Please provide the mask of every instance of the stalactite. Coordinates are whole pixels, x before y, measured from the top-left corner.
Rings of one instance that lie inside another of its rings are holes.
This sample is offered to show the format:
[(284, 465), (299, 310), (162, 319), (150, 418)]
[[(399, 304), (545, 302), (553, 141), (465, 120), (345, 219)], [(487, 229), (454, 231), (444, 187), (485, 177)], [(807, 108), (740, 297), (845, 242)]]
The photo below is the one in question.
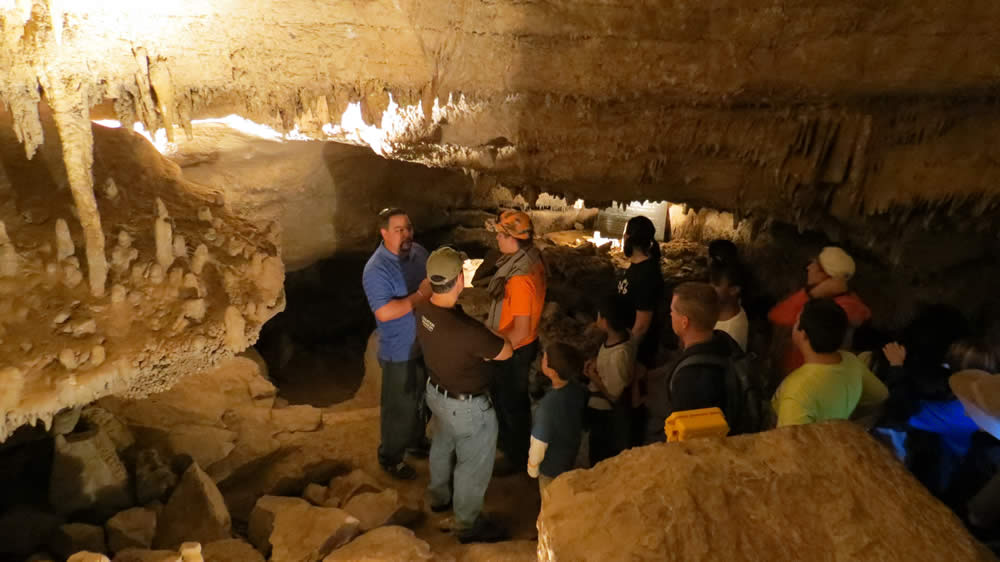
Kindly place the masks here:
[(92, 294), (99, 297), (104, 294), (108, 267), (105, 251), (105, 239), (95, 196), (92, 173), (93, 157), (93, 139), (89, 114), (90, 100), (85, 84), (78, 77), (64, 77), (57, 73), (51, 73), (46, 76), (43, 84), (61, 140), (64, 161), (69, 184), (84, 234), (89, 282)]
[(174, 142), (175, 105), (174, 91), (169, 69), (165, 58), (159, 57), (149, 62), (149, 82), (156, 95), (157, 107), (169, 142)]

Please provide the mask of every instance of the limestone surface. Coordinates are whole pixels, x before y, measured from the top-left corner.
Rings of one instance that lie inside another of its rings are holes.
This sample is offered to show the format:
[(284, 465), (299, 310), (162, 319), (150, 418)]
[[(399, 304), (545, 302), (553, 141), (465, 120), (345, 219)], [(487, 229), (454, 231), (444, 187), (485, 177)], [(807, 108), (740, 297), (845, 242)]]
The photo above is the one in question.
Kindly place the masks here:
[(365, 533), (355, 539), (343, 547), (339, 548), (323, 559), (323, 562), (418, 562), (432, 559), (433, 555), (427, 542), (416, 537), (412, 531), (404, 527), (390, 525), (378, 528)]
[(590, 470), (576, 470), (558, 477), (545, 492), (539, 520), (538, 560), (826, 560), (889, 561), (931, 560), (994, 560), (946, 507), (933, 498), (881, 445), (848, 421), (778, 429), (754, 435), (655, 445), (630, 450)]
[(113, 513), (131, 504), (132, 497), (128, 472), (118, 456), (113, 443), (106, 433), (98, 427), (82, 432), (55, 436), (55, 451), (49, 489), (50, 503), (63, 514), (88, 509), (107, 514)]
[[(47, 110), (40, 116), (50, 141), (35, 158), (28, 160), (10, 125), (10, 114), (0, 111), (0, 160), (4, 169), (0, 203), (0, 220), (3, 224), (3, 252), (15, 251), (17, 271), (0, 274), (0, 355), (6, 359), (0, 370), (4, 384), (0, 400), (6, 414), (0, 427), (0, 441), (20, 425), (40, 420), (47, 424), (57, 411), (87, 404), (105, 395), (141, 397), (170, 388), (185, 373), (204, 370), (254, 343), (261, 324), (283, 308), (282, 271), (277, 238), (266, 223), (251, 223), (221, 208), (209, 189), (184, 180), (177, 168), (132, 130), (103, 128), (84, 119), (79, 128)], [(78, 198), (92, 179), (100, 186), (112, 179), (122, 190), (113, 198), (105, 191)], [(203, 245), (196, 274), (194, 260), (175, 251), (174, 238), (196, 247)], [(201, 206), (212, 206), (216, 222), (208, 228), (196, 218)], [(225, 237), (241, 240), (240, 252), (232, 253), (218, 243)], [(234, 309), (241, 323), (226, 322), (225, 310)], [(74, 144), (60, 133), (73, 129)], [(78, 161), (81, 150), (93, 166)], [(193, 299), (202, 300), (198, 307), (184, 304)]]
[(215, 483), (196, 463), (192, 463), (171, 495), (157, 521), (157, 532), (154, 544), (159, 548), (175, 548), (188, 541), (196, 541), (204, 543), (230, 538), (232, 525), (230, 516), (224, 500)]
[(264, 557), (251, 545), (245, 541), (240, 539), (228, 539), (210, 543), (203, 546), (202, 554), (206, 562), (264, 562)]
[(271, 559), (292, 562), (314, 562), (323, 558), (333, 550), (351, 541), (360, 531), (359, 520), (341, 509), (315, 507), (300, 499), (294, 497), (297, 503), (284, 505), (275, 511), (272, 531), (269, 538), (271, 549)]
[(142, 507), (135, 507), (120, 512), (111, 517), (105, 524), (108, 548), (113, 553), (132, 548), (146, 549), (151, 548), (156, 534), (157, 518), (156, 512), (150, 509)]
[(360, 521), (359, 527), (363, 533), (384, 525), (397, 525), (406, 526), (411, 524), (419, 518), (420, 512), (417, 507), (408, 505), (400, 499), (399, 493), (393, 489), (387, 489), (377, 493), (375, 492), (358, 493), (345, 503), (342, 508)]

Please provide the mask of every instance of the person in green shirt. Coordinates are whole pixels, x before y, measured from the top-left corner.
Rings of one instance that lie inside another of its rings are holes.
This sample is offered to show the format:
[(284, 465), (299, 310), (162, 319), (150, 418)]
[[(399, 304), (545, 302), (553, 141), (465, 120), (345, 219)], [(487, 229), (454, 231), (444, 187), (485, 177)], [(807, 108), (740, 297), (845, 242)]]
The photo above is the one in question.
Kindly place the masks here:
[(853, 353), (839, 350), (848, 330), (848, 319), (842, 308), (830, 299), (813, 299), (805, 305), (794, 327), (792, 337), (794, 343), (804, 356), (805, 363), (786, 377), (777, 390), (772, 400), (772, 406), (777, 416), (777, 427), (819, 422), (838, 419), (848, 419), (859, 405), (869, 406), (884, 402), (890, 393), (882, 383)]

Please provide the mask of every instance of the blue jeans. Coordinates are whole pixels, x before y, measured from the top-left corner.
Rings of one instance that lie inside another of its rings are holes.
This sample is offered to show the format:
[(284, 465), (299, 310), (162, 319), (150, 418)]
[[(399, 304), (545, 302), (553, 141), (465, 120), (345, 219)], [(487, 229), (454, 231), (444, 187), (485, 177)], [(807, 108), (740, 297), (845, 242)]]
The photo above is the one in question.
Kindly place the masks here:
[(477, 520), (482, 509), (485, 493), (491, 478), (495, 456), (498, 428), (496, 414), (487, 395), (464, 400), (444, 396), (428, 383), (426, 391), (426, 400), (432, 414), (433, 432), (429, 461), (430, 471), (429, 499), (432, 505), (444, 505), (452, 500), (456, 524), (461, 529), (471, 528)]
[(426, 376), (422, 357), (406, 361), (394, 362), (379, 360), (382, 370), (380, 421), (381, 442), (378, 451), (379, 463), (386, 467), (393, 467), (402, 462), (407, 448), (417, 448), (426, 433), (426, 416), (424, 412), (423, 392)]

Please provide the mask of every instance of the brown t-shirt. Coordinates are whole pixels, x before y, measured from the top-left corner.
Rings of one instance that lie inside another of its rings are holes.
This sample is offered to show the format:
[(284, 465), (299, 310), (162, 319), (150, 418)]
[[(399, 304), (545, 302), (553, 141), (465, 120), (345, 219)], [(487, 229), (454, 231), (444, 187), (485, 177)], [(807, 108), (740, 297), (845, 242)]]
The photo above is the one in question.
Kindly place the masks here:
[(493, 368), (483, 359), (491, 359), (500, 353), (505, 343), (503, 339), (495, 335), (479, 322), (466, 315), (458, 305), (451, 309), (439, 307), (427, 302), (422, 302), (416, 305), (417, 319), (417, 333), (431, 381), (443, 387), (451, 393), (476, 394), (485, 392), (488, 388)]

